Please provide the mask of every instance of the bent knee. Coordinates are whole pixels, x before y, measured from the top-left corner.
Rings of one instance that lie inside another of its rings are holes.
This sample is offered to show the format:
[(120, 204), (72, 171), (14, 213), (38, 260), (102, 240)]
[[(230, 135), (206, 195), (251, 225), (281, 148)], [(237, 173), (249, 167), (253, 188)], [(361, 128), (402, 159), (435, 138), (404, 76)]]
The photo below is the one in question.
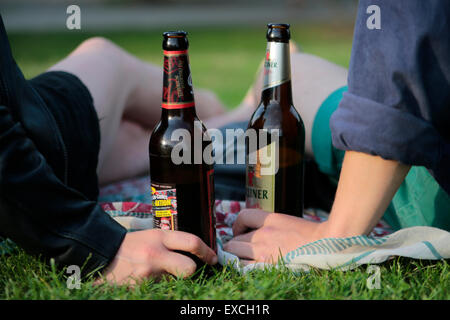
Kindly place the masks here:
[(92, 37), (85, 40), (75, 49), (74, 53), (76, 52), (97, 51), (114, 51), (119, 50), (121, 49), (110, 40), (106, 38), (98, 36), (94, 37)]

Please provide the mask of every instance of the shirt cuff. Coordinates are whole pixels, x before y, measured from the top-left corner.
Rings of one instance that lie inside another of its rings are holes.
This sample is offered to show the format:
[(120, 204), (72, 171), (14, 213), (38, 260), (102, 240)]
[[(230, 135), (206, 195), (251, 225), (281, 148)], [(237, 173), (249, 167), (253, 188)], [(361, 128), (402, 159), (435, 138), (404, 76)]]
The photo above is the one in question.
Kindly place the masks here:
[[(126, 234), (127, 230), (102, 210), (100, 206), (96, 204), (95, 208), (88, 217), (86, 221), (80, 222), (75, 226), (73, 224), (69, 230), (65, 231), (63, 229), (58, 231), (59, 236), (73, 240), (74, 243), (69, 250), (67, 250), (56, 258), (57, 262), (64, 265), (78, 265), (82, 270), (83, 276), (87, 275), (92, 272), (102, 271), (114, 258), (121, 245)], [(81, 261), (85, 265), (79, 265)]]
[(371, 100), (345, 92), (338, 108), (331, 117), (330, 122), (333, 144), (336, 148), (344, 150), (351, 150), (379, 156), (385, 159), (398, 161), (405, 164), (424, 166), (431, 169), (435, 167), (440, 163), (444, 145), (442, 138), (430, 123), (405, 111), (381, 104)]

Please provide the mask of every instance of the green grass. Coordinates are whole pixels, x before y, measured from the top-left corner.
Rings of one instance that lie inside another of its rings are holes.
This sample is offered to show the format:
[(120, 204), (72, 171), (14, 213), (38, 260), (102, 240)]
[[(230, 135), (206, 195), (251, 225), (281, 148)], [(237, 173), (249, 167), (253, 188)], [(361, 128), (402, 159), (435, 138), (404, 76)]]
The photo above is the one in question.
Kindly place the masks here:
[[(8, 256), (0, 256), (0, 299), (450, 299), (449, 263), (445, 261), (423, 262), (397, 258), (381, 265), (381, 290), (371, 290), (366, 287), (368, 275), (365, 266), (349, 272), (316, 270), (295, 275), (287, 270), (275, 271), (256, 271), (243, 276), (229, 268), (218, 269), (215, 275), (208, 277), (198, 276), (185, 280), (168, 277), (159, 282), (148, 280), (130, 290), (124, 286), (103, 285), (98, 287), (92, 286), (92, 280), (83, 282), (80, 290), (67, 290), (65, 274), (20, 250)], [(193, 72), (194, 86), (212, 89), (230, 109), (238, 104), (253, 81), (256, 69), (264, 55), (265, 41), (264, 28), (242, 28), (234, 27), (229, 29), (209, 28), (189, 29), (191, 67)], [(108, 38), (143, 60), (162, 65), (161, 30), (144, 31), (140, 30), (90, 34), (81, 32), (9, 34), (14, 56), (27, 77), (35, 76), (69, 53), (84, 39), (99, 35)], [(300, 44), (303, 50), (347, 67), (349, 62), (352, 38), (352, 26), (329, 25), (325, 26), (304, 25), (292, 27), (293, 39)]]
[(286, 299), (419, 299), (449, 299), (450, 278), (449, 273), (450, 267), (447, 261), (434, 262), (409, 260), (404, 258), (397, 258), (381, 265), (380, 289), (367, 289), (366, 282), (369, 275), (365, 266), (352, 271), (327, 271), (314, 269), (307, 273), (294, 274), (288, 270), (263, 270), (250, 272), (244, 276), (229, 268), (218, 268), (213, 275), (206, 276), (199, 274), (187, 279), (177, 279), (173, 277), (166, 277), (158, 282), (151, 279), (143, 281), (131, 289), (124, 286), (116, 286), (108, 284), (94, 286), (92, 278), (82, 282), (80, 290), (67, 288), (67, 280), (64, 271), (59, 271), (38, 259), (26, 255), (22, 250), (13, 255), (0, 257), (0, 299), (151, 299), (155, 300), (168, 299), (228, 299), (232, 300), (255, 299), (259, 300)]

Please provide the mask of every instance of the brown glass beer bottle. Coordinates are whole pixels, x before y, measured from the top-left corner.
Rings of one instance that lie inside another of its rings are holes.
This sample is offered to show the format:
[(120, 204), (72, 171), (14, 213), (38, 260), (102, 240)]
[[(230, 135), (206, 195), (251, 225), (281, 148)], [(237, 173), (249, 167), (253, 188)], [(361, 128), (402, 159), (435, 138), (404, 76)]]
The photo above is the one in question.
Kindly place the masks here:
[(305, 131), (303, 121), (293, 105), (292, 97), (289, 42), (290, 34), (289, 24), (268, 24), (266, 57), (264, 64), (264, 82), (260, 104), (253, 114), (249, 122), (248, 129), (256, 129), (258, 145), (252, 147), (250, 136), (246, 136), (246, 159), (247, 163), (246, 182), (246, 206), (252, 208), (260, 208), (266, 211), (288, 214), (301, 217), (303, 213), (304, 202), (303, 197)]
[[(164, 66), (163, 83), (162, 112), (161, 118), (152, 132), (149, 145), (151, 189), (152, 193), (152, 209), (155, 228), (184, 231), (197, 235), (209, 246), (216, 251), (216, 240), (214, 202), (213, 164), (206, 164), (202, 157), (204, 148), (210, 143), (201, 138), (205, 134), (206, 129), (197, 117), (196, 113), (188, 55), (188, 44), (187, 33), (183, 31), (175, 31), (163, 33)], [(194, 136), (200, 137), (200, 141), (196, 141)]]

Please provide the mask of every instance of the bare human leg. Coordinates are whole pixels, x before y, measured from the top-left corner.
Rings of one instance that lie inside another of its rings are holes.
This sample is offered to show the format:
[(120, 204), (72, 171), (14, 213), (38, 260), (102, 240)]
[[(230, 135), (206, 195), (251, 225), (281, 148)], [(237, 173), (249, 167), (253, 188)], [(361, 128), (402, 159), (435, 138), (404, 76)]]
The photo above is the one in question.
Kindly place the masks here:
[[(100, 120), (101, 136), (98, 170), (100, 185), (144, 174), (149, 170), (147, 149), (150, 134), (160, 115), (162, 69), (158, 67), (141, 61), (104, 38), (93, 38), (84, 42), (66, 58), (49, 69), (69, 71), (78, 76), (89, 89), (94, 100), (94, 104)], [(302, 116), (306, 129), (306, 152), (312, 155), (311, 138), (312, 126), (315, 115), (322, 101), (334, 90), (346, 84), (347, 73), (345, 69), (318, 57), (302, 53), (297, 53), (294, 48), (291, 53), (294, 104)], [(253, 85), (248, 91), (240, 106), (228, 113), (214, 94), (205, 90), (196, 90), (196, 98), (197, 112), (208, 128), (217, 128), (235, 121), (247, 121), (256, 107), (260, 97), (262, 85), (262, 72), (259, 72)]]
[[(305, 147), (305, 152), (313, 157), (312, 142), (311, 144), (313, 122), (316, 114), (323, 101), (335, 90), (347, 84), (347, 71), (346, 69), (328, 61), (313, 55), (297, 52), (294, 45), (291, 49), (291, 67), (293, 98), (294, 105), (302, 118), (305, 125), (306, 136)], [(263, 81), (263, 73), (261, 67), (257, 74), (255, 82), (248, 91), (242, 103), (234, 110), (228, 113), (206, 120), (205, 123), (208, 128), (220, 127), (230, 122), (243, 121), (249, 120), (260, 100)]]
[[(93, 98), (95, 107), (100, 120), (101, 142), (99, 154), (98, 173), (100, 185), (144, 174), (149, 171), (148, 154), (148, 144), (151, 131), (160, 117), (160, 107), (162, 91), (162, 77), (163, 73), (161, 68), (141, 61), (104, 38), (93, 38), (83, 42), (66, 58), (50, 68), (49, 71), (60, 70), (72, 73), (79, 77), (88, 88)], [(196, 90), (196, 97), (197, 112), (200, 118), (204, 119), (218, 115), (223, 114), (225, 109), (213, 93), (203, 90)]]

